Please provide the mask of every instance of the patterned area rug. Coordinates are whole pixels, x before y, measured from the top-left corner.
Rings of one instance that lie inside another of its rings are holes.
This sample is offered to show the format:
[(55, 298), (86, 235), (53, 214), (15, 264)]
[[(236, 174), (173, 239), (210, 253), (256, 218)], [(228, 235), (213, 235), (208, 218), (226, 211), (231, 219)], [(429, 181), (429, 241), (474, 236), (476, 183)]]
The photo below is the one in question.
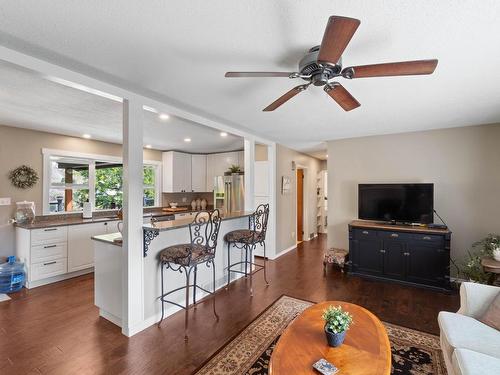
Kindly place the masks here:
[[(269, 361), (275, 345), (283, 331), (293, 319), (313, 303), (286, 296), (282, 296), (267, 309), (236, 337), (216, 353), (195, 375), (267, 375)], [(439, 343), (439, 337), (391, 324), (384, 323), (391, 343), (392, 355), (392, 374), (403, 375), (447, 375)]]

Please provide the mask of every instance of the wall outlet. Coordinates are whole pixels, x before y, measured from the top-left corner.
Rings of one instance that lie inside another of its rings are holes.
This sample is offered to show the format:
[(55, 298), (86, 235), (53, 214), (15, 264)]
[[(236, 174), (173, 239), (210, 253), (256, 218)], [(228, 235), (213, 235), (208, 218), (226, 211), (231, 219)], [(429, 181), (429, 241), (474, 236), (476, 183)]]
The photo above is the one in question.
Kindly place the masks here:
[(7, 198), (0, 198), (0, 206), (6, 206), (11, 205), (11, 198), (9, 197), (5, 197)]
[(295, 232), (291, 232), (291, 238), (295, 238)]
[(186, 203), (187, 201), (187, 197), (183, 197), (182, 200), (183, 203)]

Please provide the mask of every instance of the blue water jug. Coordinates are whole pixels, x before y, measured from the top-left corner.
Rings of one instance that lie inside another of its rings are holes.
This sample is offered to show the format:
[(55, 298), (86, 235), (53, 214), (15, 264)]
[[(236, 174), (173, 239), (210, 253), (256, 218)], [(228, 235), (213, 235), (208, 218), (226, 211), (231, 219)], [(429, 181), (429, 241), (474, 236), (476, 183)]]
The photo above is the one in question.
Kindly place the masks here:
[(22, 289), (25, 283), (26, 274), (25, 271), (24, 264), (20, 262), (16, 262), (16, 256), (9, 256), (6, 263), (0, 264), (0, 293), (9, 293), (16, 292)]

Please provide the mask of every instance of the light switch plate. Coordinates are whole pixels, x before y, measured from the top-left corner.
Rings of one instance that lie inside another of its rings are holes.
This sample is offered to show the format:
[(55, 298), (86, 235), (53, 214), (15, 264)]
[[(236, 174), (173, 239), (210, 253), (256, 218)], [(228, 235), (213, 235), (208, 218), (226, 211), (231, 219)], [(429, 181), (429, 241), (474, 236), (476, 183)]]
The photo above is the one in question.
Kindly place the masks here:
[(0, 206), (4, 206), (11, 205), (11, 198), (9, 197), (5, 198), (0, 198)]

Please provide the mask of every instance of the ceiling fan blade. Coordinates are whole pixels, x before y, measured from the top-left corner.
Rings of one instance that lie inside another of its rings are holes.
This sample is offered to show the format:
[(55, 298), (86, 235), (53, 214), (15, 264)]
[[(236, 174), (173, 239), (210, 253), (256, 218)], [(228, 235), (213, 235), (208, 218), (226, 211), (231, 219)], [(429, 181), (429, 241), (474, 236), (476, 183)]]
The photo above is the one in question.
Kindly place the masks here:
[(336, 16), (331, 16), (328, 21), (319, 51), (318, 60), (319, 63), (325, 63), (336, 64), (339, 60), (355, 32), (360, 24), (360, 20), (346, 17)]
[(329, 84), (325, 85), (324, 90), (327, 94), (339, 104), (345, 111), (349, 111), (354, 109), (360, 106), (360, 104), (341, 84), (337, 83), (332, 83), (334, 84)]
[(342, 71), (342, 75), (347, 78), (360, 78), (371, 77), (392, 76), (415, 75), (419, 75), (432, 74), (434, 71), (438, 63), (438, 59), (432, 59), (428, 60), (423, 60), (399, 62), (376, 64), (350, 67), (346, 68)]
[(225, 77), (237, 78), (240, 77), (288, 77), (292, 78), (296, 74), (292, 72), (225, 72)]
[(267, 107), (262, 110), (264, 111), (273, 111), (289, 100), (302, 91), (306, 90), (308, 86), (308, 84), (304, 84), (306, 85), (300, 85), (295, 87), (283, 95), (268, 106)]

